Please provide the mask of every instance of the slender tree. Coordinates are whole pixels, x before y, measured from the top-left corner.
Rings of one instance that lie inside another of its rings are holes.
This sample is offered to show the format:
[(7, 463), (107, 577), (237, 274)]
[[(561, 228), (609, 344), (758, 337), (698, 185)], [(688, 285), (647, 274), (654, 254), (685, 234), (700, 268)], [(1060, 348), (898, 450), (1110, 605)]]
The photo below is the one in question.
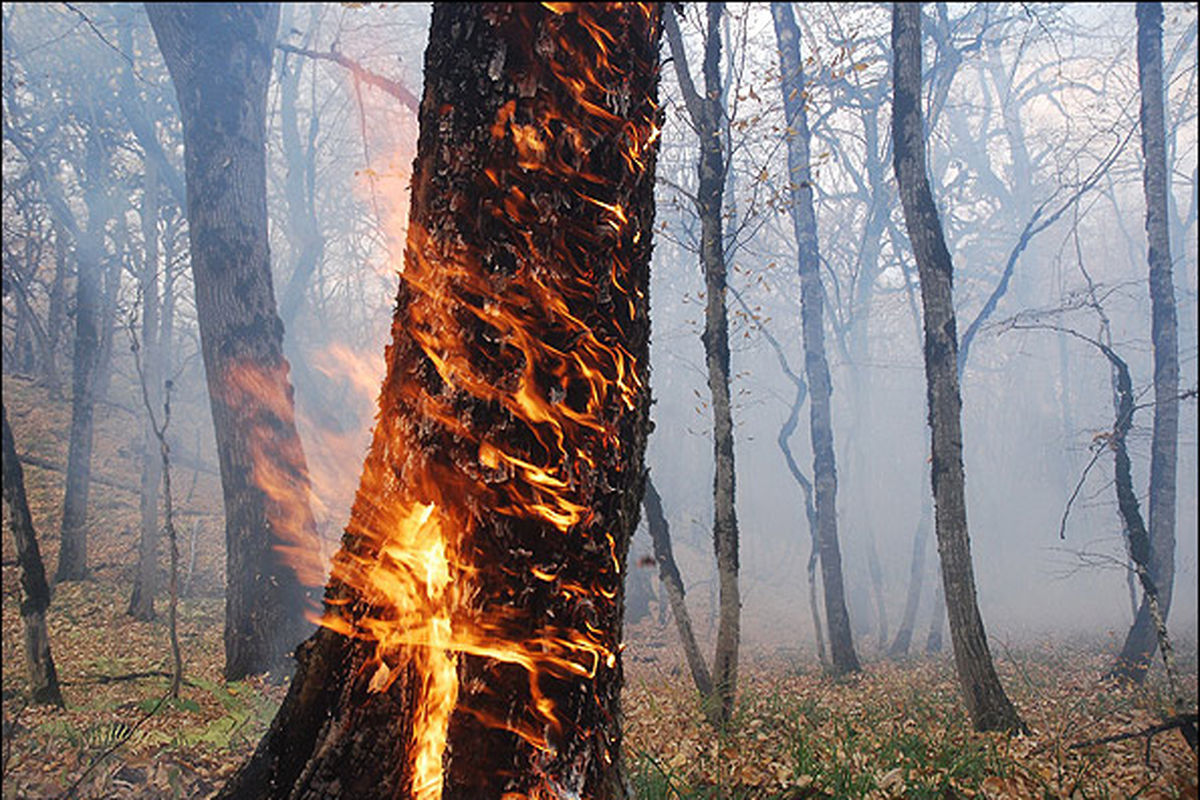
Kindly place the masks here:
[(823, 291), (820, 275), (817, 230), (813, 199), (810, 141), (798, 31), (790, 3), (774, 2), (771, 7), (780, 54), (781, 82), (785, 113), (791, 212), (799, 253), (798, 263), (801, 282), (801, 313), (807, 382), (809, 389), (810, 427), (814, 458), (813, 465), (814, 504), (832, 664), (835, 675), (853, 672), (860, 668), (854, 648), (845, 597), (837, 525), (836, 493), (837, 483), (831, 407), (832, 383), (825, 352)]
[(10, 524), (17, 546), (21, 577), (22, 597), (20, 611), (25, 633), (25, 645), (30, 677), (31, 700), (39, 704), (64, 705), (49, 644), (45, 616), (51, 597), (25, 492), (23, 472), (7, 417), (6, 408), (0, 403), (0, 417), (2, 433), (3, 495), (8, 508)]
[(720, 22), (724, 9), (723, 3), (708, 3), (703, 61), (704, 95), (698, 93), (690, 72), (678, 23), (670, 13), (665, 17), (665, 27), (688, 116), (699, 140), (697, 208), (701, 223), (700, 258), (705, 280), (706, 304), (703, 340), (713, 416), (714, 478), (714, 512), (713, 537), (719, 584), (719, 622), (712, 668), (713, 688), (719, 701), (714, 703), (720, 724), (728, 723), (736, 695), (741, 602), (738, 582), (739, 556), (732, 407), (730, 397), (730, 360), (726, 298), (726, 266), (724, 246), (722, 206), (726, 169), (724, 147), (721, 138), (724, 114), (720, 70)]
[(198, 323), (219, 459), (226, 516), (226, 563), (225, 674), (228, 680), (287, 665), (286, 655), (303, 638), (303, 590), (294, 571), (283, 562), (282, 551), (305, 548), (315, 540), (315, 527), (309, 506), (306, 463), (295, 425), (288, 363), (282, 353), (282, 326), (276, 310), (268, 250), (265, 161), (266, 92), (279, 13), (279, 4), (148, 4), (147, 11), (176, 92), (183, 125), (188, 224)]
[(326, 624), (300, 648), (298, 668), (282, 707), (254, 756), (223, 791), (222, 798), (380, 798), (625, 797), (619, 711), (622, 574), (641, 499), (648, 420), (648, 287), (657, 120), (659, 8), (643, 5), (438, 4), (432, 16), (408, 234), (376, 427), (349, 522), (326, 592)]
[[(686, 594), (684, 584), (673, 555), (669, 527), (660, 497), (651, 476), (647, 473), (644, 498), (648, 526), (653, 545), (655, 558), (660, 570), (660, 579), (667, 594), (668, 600), (694, 683), (702, 698), (711, 698), (713, 693), (711, 674), (697, 644), (686, 602)], [(712, 722), (719, 722), (714, 708), (706, 708)]]
[(935, 503), (935, 526), (942, 569), (943, 584), (958, 677), (973, 723), (978, 730), (1021, 730), (1024, 726), (996, 675), (978, 607), (967, 526), (962, 451), (961, 410), (957, 371), (957, 338), (952, 293), (953, 268), (926, 173), (925, 144), (921, 114), (921, 7), (917, 4), (894, 3), (892, 21), (894, 166), (907, 230), (918, 266), (924, 317), (924, 345), (929, 421), (932, 434), (931, 480)]
[[(1173, 590), (1175, 567), (1176, 478), (1179, 414), (1178, 330), (1168, 227), (1168, 176), (1165, 141), (1162, 36), (1162, 7), (1160, 3), (1139, 3), (1137, 7), (1137, 58), (1140, 93), (1140, 118), (1144, 165), (1143, 182), (1146, 206), (1152, 339), (1154, 355), (1154, 417), (1151, 450), (1149, 501), (1149, 576), (1158, 590), (1158, 602), (1164, 623), (1168, 614)], [(1116, 674), (1139, 681), (1143, 679), (1159, 643), (1148, 597), (1144, 596), (1118, 659)]]
[(137, 619), (150, 620), (155, 618), (154, 599), (158, 581), (159, 501), (158, 496), (163, 474), (152, 413), (159, 406), (162, 369), (161, 351), (157, 344), (161, 333), (159, 319), (160, 306), (158, 272), (158, 193), (157, 166), (153, 160), (146, 159), (141, 218), (144, 247), (142, 268), (139, 283), (142, 312), (140, 343), (142, 367), (139, 376), (146, 392), (147, 417), (143, 423), (142, 440), (142, 464), (140, 484), (140, 530), (137, 567), (127, 613)]

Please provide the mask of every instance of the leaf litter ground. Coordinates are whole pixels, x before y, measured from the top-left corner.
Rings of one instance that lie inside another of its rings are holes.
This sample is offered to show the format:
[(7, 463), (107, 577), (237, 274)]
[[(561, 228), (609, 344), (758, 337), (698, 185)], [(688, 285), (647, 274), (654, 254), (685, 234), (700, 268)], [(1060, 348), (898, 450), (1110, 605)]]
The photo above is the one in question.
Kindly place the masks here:
[[(631, 789), (637, 798), (997, 798), (1197, 798), (1197, 761), (1176, 730), (1157, 735), (1148, 747), (1141, 739), (1074, 750), (1071, 743), (1149, 727), (1169, 715), (1158, 670), (1143, 688), (1122, 688), (1099, 681), (1116, 644), (1110, 640), (1032, 643), (1000, 651), (1001, 676), (1032, 730), (1029, 737), (974, 733), (964, 715), (949, 657), (868, 663), (862, 675), (837, 681), (823, 674), (810, 655), (751, 655), (743, 659), (737, 713), (728, 731), (719, 734), (706, 725), (671, 628), (645, 623), (629, 630), (623, 705)], [(180, 549), (193, 577), (180, 607), (180, 634), (185, 660), (185, 683), (179, 701), (162, 702), (169, 681), (164, 598), (157, 622), (137, 622), (125, 615), (136, 554), (137, 506), (136, 421), (128, 409), (101, 407), (97, 416), (95, 469), (110, 485), (93, 485), (89, 548), (93, 579), (58, 587), (48, 617), (51, 642), (67, 705), (65, 710), (30, 707), (19, 610), (19, 571), (6, 519), (3, 543), (3, 799), (60, 797), (78, 781), (77, 798), (211, 798), (264, 732), (287, 687), (259, 678), (227, 684), (222, 678), (223, 553), (219, 486), (212, 474), (181, 467), (175, 476), (185, 533)], [(50, 401), (31, 383), (4, 377), (5, 398), (20, 453), (65, 466), (68, 404)], [(47, 571), (55, 565), (63, 474), (27, 464), (25, 477)], [(1196, 671), (1195, 642), (1182, 646), (1193, 707)]]

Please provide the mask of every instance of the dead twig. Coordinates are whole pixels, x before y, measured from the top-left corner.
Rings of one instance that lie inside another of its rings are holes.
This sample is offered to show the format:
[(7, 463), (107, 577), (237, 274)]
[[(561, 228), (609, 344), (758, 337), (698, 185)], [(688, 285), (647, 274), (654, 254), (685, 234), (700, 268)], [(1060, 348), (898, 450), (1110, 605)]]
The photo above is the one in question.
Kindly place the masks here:
[(1138, 731), (1123, 733), (1075, 743), (1070, 745), (1068, 749), (1078, 749), (1146, 737), (1145, 762), (1149, 765), (1150, 747), (1152, 738), (1159, 733), (1179, 729), (1193, 751), (1197, 751), (1197, 725), (1200, 718), (1196, 712), (1169, 717), (1161, 723)]

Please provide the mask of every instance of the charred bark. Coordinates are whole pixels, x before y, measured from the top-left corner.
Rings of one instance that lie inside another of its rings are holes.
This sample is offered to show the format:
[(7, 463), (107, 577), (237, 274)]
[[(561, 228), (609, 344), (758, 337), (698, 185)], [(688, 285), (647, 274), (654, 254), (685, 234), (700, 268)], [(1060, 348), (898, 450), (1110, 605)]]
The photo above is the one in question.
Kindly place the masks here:
[(282, 325), (277, 314), (268, 251), (265, 164), (265, 111), (279, 5), (147, 5), (147, 12), (176, 90), (183, 125), (187, 203), (191, 256), (202, 351), (219, 458), (226, 519), (227, 576), (225, 642), (227, 680), (288, 665), (287, 656), (308, 629), (303, 620), (304, 592), (292, 568), (284, 564), (280, 549), (303, 548), (315, 540), (315, 526), (309, 506), (306, 462), (295, 426), (289, 366), (282, 352)]
[(25, 492), (22, 469), (4, 407), (0, 403), (0, 419), (2, 426), (3, 495), (9, 509), (9, 520), (17, 546), (21, 577), (22, 597), (20, 611), (25, 634), (26, 656), (29, 666), (31, 698), (34, 703), (64, 706), (49, 643), (45, 616), (51, 597)]
[[(326, 594), (326, 625), (298, 650), (298, 670), (278, 715), (255, 754), (220, 795), (225, 798), (330, 798), (582, 796), (603, 799), (624, 797), (620, 723), (621, 572), (641, 501), (648, 418), (648, 268), (652, 228), (659, 11), (651, 6), (578, 7), (561, 10), (532, 5), (438, 4), (432, 15), (408, 235), (377, 424), (352, 513)], [(434, 524), (445, 559), (444, 592), (403, 565), (399, 527), (422, 532)], [(385, 573), (417, 593), (419, 608), (402, 610), (396, 596), (372, 587), (371, 576)], [(455, 689), (433, 691), (433, 662), (451, 663)], [(450, 715), (428, 740), (416, 736), (432, 710)], [(596, 656), (569, 668), (568, 640)], [(369, 634), (374, 625), (390, 627), (400, 644)], [(415, 785), (430, 763), (441, 766), (432, 782)], [(421, 749), (444, 731), (446, 748)]]
[[(1160, 3), (1139, 3), (1137, 7), (1137, 57), (1141, 100), (1140, 116), (1144, 162), (1144, 191), (1146, 199), (1146, 219), (1154, 360), (1154, 417), (1151, 450), (1149, 501), (1149, 536), (1152, 553), (1148, 571), (1158, 591), (1158, 601), (1164, 623), (1169, 612), (1174, 581), (1179, 374), (1177, 321), (1168, 230), (1168, 180), (1165, 139), (1162, 40), (1162, 7)], [(1142, 681), (1158, 644), (1149, 598), (1145, 594), (1119, 656), (1115, 672), (1125, 678)]]
[(813, 469), (815, 512), (830, 650), (834, 674), (846, 674), (860, 669), (854, 646), (845, 596), (838, 538), (836, 502), (837, 479), (833, 440), (831, 399), (832, 384), (824, 348), (824, 313), (809, 148), (809, 131), (803, 91), (803, 70), (799, 47), (799, 35), (790, 3), (771, 3), (779, 49), (783, 79), (781, 83), (787, 126), (788, 164), (793, 223), (799, 252), (799, 272), (801, 279), (801, 313), (805, 355), (805, 367), (809, 394), (811, 438), (814, 456)]
[(961, 407), (957, 371), (957, 339), (952, 293), (953, 268), (926, 173), (925, 147), (920, 108), (921, 88), (921, 10), (919, 4), (893, 4), (892, 44), (894, 56), (893, 134), (895, 171), (907, 229), (918, 266), (924, 315), (924, 349), (932, 446), (931, 482), (935, 503), (935, 521), (945, 597), (958, 678), (973, 722), (977, 730), (1023, 730), (1024, 726), (996, 676), (977, 602), (966, 515), (962, 450)]
[(647, 474), (643, 502), (646, 510), (648, 527), (653, 543), (655, 558), (660, 570), (660, 579), (667, 593), (670, 606), (694, 683), (704, 703), (705, 710), (710, 722), (716, 726), (719, 722), (718, 703), (714, 703), (712, 677), (697, 644), (685, 598), (685, 588), (673, 555), (669, 528), (660, 497), (650, 475)]

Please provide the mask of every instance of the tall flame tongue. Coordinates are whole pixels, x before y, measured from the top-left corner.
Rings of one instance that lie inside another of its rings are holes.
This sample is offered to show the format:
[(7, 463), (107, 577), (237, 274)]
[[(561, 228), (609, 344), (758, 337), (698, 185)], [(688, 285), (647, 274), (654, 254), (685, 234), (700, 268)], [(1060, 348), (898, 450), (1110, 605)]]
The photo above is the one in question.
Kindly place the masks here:
[[(425, 130), (468, 110), (436, 105), (437, 89), (427, 89), (414, 187), (414, 201), (378, 423), (342, 549), (335, 557), (323, 625), (373, 647), (363, 678), (378, 693), (402, 677), (414, 692), (409, 795), (423, 800), (440, 798), (451, 717), (516, 735), (514, 747), (532, 748), (531, 762), (545, 773), (510, 797), (578, 797), (588, 754), (564, 765), (564, 752), (595, 752), (570, 741), (606, 737), (603, 731), (581, 730), (564, 702), (602, 704), (582, 686), (613, 674), (618, 655), (620, 551), (607, 521), (595, 513), (597, 497), (614, 495), (613, 477), (623, 469), (622, 439), (645, 408), (645, 369), (626, 347), (627, 331), (646, 337), (646, 302), (630, 265), (647, 258), (649, 233), (621, 207), (622, 198), (649, 198), (657, 109), (647, 92), (656, 66), (615, 49), (620, 37), (640, 36), (637, 52), (647, 59), (657, 35), (657, 10), (649, 6), (545, 4), (545, 8), (514, 5), (484, 10), (500, 53), (499, 72), (489, 66), (490, 77), (507, 96), (466, 154), (433, 154)], [(476, 158), (467, 184), (455, 165)], [(460, 687), (459, 671), (475, 677)], [(523, 690), (510, 677), (525, 673)], [(512, 55), (518, 46), (536, 54)], [(610, 758), (607, 739), (598, 752)]]

